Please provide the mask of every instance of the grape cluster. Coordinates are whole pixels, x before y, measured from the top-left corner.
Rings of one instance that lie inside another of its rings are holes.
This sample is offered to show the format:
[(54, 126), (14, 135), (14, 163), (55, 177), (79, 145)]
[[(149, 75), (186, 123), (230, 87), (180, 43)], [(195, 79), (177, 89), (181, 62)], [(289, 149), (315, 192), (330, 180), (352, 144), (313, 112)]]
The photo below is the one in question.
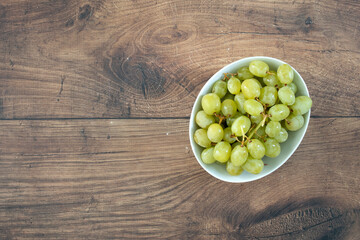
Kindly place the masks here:
[(195, 115), (195, 121), (200, 128), (196, 130), (193, 137), (195, 142), (204, 149), (201, 154), (202, 161), (206, 164), (218, 162), (226, 165), (227, 172), (232, 175), (239, 175), (245, 170), (250, 173), (257, 174), (264, 170), (263, 156), (274, 158), (280, 154), (281, 148), (280, 144), (288, 139), (288, 131), (296, 131), (303, 127), (304, 119), (302, 115), (308, 112), (312, 105), (312, 100), (306, 96), (296, 96), (297, 86), (293, 83), (294, 73), (292, 68), (286, 64), (280, 65), (276, 71), (270, 70), (268, 65), (264, 61), (254, 60), (248, 66), (242, 67), (235, 73), (224, 74), (224, 78), (214, 83), (211, 93), (204, 95), (201, 100), (202, 109)]

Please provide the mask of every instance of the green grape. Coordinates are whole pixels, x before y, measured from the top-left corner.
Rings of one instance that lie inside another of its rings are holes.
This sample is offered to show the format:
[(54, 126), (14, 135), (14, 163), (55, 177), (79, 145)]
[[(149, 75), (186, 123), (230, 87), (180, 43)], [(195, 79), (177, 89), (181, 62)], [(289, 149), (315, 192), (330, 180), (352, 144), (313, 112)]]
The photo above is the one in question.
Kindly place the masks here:
[(239, 79), (233, 76), (228, 80), (227, 85), (228, 90), (231, 94), (235, 94), (233, 95), (240, 93), (241, 87), (241, 83)]
[(248, 172), (253, 174), (257, 174), (261, 172), (263, 170), (264, 166), (264, 164), (262, 160), (260, 159), (255, 159), (252, 157), (250, 155), (244, 165), (242, 165), (242, 168)]
[(273, 138), (279, 134), (281, 130), (281, 124), (278, 122), (274, 121), (270, 121), (266, 126), (265, 131), (268, 136), (272, 138)]
[(265, 87), (260, 89), (260, 98), (259, 96), (260, 101), (264, 104), (268, 104), (269, 107), (273, 106), (276, 102), (278, 95), (277, 89), (275, 87), (271, 86), (265, 86)]
[(226, 120), (227, 126), (231, 127), (233, 123), (238, 117), (242, 116), (242, 114), (238, 112), (237, 112), (232, 116), (227, 118)]
[(255, 79), (257, 78), (252, 78), (252, 80), (256, 82), (260, 88), (261, 89), (263, 87), (260, 81), (261, 80)]
[(251, 124), (251, 122), (249, 118), (245, 116), (240, 116), (242, 117), (237, 118), (233, 123), (231, 127), (232, 133), (236, 135), (237, 136), (243, 136), (244, 133), (245, 135), (250, 128)]
[(243, 82), (241, 86), (241, 90), (245, 97), (245, 98), (249, 99), (253, 99), (260, 96), (260, 88), (258, 83), (253, 79), (248, 79), (244, 81)]
[(239, 175), (243, 172), (243, 170), (240, 166), (236, 166), (232, 163), (229, 160), (226, 165), (226, 170), (229, 174), (234, 176)]
[(243, 146), (242, 147), (240, 142), (238, 142), (239, 144), (234, 147), (233, 148), (230, 159), (234, 166), (239, 166), (243, 165), (246, 161), (248, 157), (248, 151), (246, 147)]
[(246, 67), (242, 67), (236, 72), (238, 73), (237, 77), (241, 80), (243, 81), (244, 80), (249, 79), (254, 77), (254, 75), (250, 72), (249, 68), (245, 66)]
[(250, 72), (254, 75), (258, 77), (264, 77), (266, 76), (268, 71), (269, 71), (269, 66), (264, 62), (259, 60), (255, 60), (251, 62), (250, 61), (249, 68)]
[(208, 128), (209, 125), (213, 123), (215, 123), (215, 118), (213, 116), (209, 115), (208, 115), (202, 110), (198, 112), (195, 117), (195, 120), (198, 126), (205, 129)]
[(279, 86), (281, 84), (277, 77), (276, 72), (271, 70), (270, 69), (270, 74), (266, 75), (268, 76), (263, 77), (263, 81), (265, 85), (275, 87), (275, 86)]
[(286, 105), (291, 105), (295, 103), (295, 95), (294, 93), (289, 86), (285, 86), (281, 88), (280, 88), (278, 92), (278, 96), (281, 102)]
[(242, 93), (238, 93), (240, 94), (235, 95), (234, 100), (237, 105), (237, 108), (240, 113), (245, 114), (246, 112), (244, 108), (244, 104), (246, 99), (245, 98), (244, 94)]
[(261, 159), (265, 154), (265, 147), (263, 143), (260, 140), (256, 139), (252, 139), (247, 145), (248, 152), (249, 152), (251, 156), (257, 159)]
[(212, 142), (218, 143), (219, 142), (223, 139), (224, 135), (224, 131), (221, 125), (217, 123), (216, 123), (209, 125), (207, 132), (208, 139)]
[(302, 115), (298, 115), (290, 114), (285, 120), (285, 127), (290, 131), (296, 131), (300, 129), (304, 124), (304, 119)]
[(213, 157), (218, 161), (222, 163), (225, 163), (230, 158), (231, 152), (231, 147), (230, 143), (221, 141), (223, 142), (221, 142), (217, 143), (214, 148)]
[(223, 140), (230, 143), (233, 143), (237, 140), (233, 137), (230, 136), (232, 136), (232, 132), (230, 127), (228, 127), (224, 129), (224, 135)]
[(194, 134), (194, 140), (198, 145), (202, 147), (207, 148), (211, 146), (211, 142), (207, 136), (207, 131), (203, 129), (197, 129)]
[(201, 102), (202, 107), (206, 114), (211, 115), (212, 115), (215, 113), (219, 113), (221, 109), (221, 103), (220, 99), (218, 95), (214, 93), (211, 93), (204, 95)]
[(211, 148), (207, 148), (202, 151), (201, 156), (202, 161), (206, 164), (211, 164), (215, 162), (216, 160), (213, 156), (214, 147), (209, 147)]
[(289, 107), (292, 109), (294, 115), (302, 115), (308, 112), (312, 106), (312, 102), (311, 98), (310, 98), (306, 96), (300, 96), (295, 98), (295, 103)]
[(273, 158), (277, 157), (280, 153), (281, 149), (280, 145), (276, 140), (271, 138), (267, 138), (264, 144), (265, 146), (265, 155), (269, 157)]
[(258, 124), (263, 120), (263, 116), (261, 115), (253, 116), (253, 114), (250, 118), (251, 122), (257, 124)]
[(237, 111), (237, 105), (233, 100), (227, 99), (223, 101), (221, 105), (221, 112), (222, 112), (225, 117), (226, 115), (226, 117), (235, 115)]
[(250, 99), (245, 101), (244, 106), (245, 111), (251, 115), (255, 116), (259, 116), (264, 110), (263, 105), (259, 102), (253, 99)]
[(287, 85), (293, 92), (295, 95), (297, 91), (297, 87), (295, 83), (293, 82), (291, 82), (291, 83)]
[(260, 139), (260, 137), (264, 137), (266, 133), (265, 132), (265, 126), (263, 127), (259, 127), (261, 128), (257, 129), (256, 133), (254, 134), (254, 138), (256, 139)]
[(202, 102), (201, 100), (202, 107), (205, 113), (209, 115), (213, 115), (215, 113), (219, 113), (221, 109), (221, 103), (220, 99), (217, 94), (213, 93), (208, 93), (210, 94), (207, 94), (202, 97)]
[(212, 93), (218, 94), (217, 95), (221, 98), (223, 98), (227, 92), (227, 83), (225, 81), (219, 80), (215, 82), (212, 89)]
[(234, 95), (228, 92), (226, 94), (222, 99), (223, 101), (227, 99), (234, 100)]
[(282, 127), (280, 133), (276, 136), (273, 138), (280, 143), (285, 142), (287, 140), (288, 136), (288, 132), (283, 128)]
[(286, 118), (290, 114), (290, 110), (289, 109), (286, 105), (282, 104), (278, 104), (271, 107), (268, 113), (271, 115), (270, 118), (271, 120), (279, 122), (280, 121)]
[(279, 66), (277, 70), (277, 76), (280, 82), (284, 84), (290, 84), (293, 80), (294, 76), (294, 72), (292, 68), (287, 64), (282, 64), (284, 65)]

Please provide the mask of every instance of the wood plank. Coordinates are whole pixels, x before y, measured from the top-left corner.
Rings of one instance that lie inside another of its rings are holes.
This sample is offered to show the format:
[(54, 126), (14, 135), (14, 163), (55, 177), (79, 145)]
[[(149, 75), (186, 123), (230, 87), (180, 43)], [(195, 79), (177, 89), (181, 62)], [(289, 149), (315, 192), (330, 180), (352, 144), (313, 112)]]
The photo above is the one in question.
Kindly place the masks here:
[(111, 0), (103, 1), (90, 1), (4, 0), (0, 5), (0, 119), (49, 118), (110, 118), (165, 117), (189, 117), (196, 95), (209, 77), (229, 62), (248, 56), (259, 55), (272, 56), (286, 61), (295, 67), (303, 76), (314, 100), (313, 116), (360, 116), (359, 90), (360, 34), (360, 6), (357, 1), (293, 1), (291, 5), (286, 1), (220, 1), (124, 1)]
[(45, 239), (53, 238), (68, 239), (132, 239), (136, 238), (179, 239), (355, 239), (359, 236), (360, 218), (359, 145), (360, 123), (358, 118), (342, 118), (322, 119), (311, 119), (307, 134), (299, 148), (286, 164), (269, 176), (254, 182), (243, 184), (231, 184), (222, 182), (208, 175), (196, 161), (191, 152), (188, 137), (188, 120), (125, 120), (30, 120), (26, 121), (10, 120), (0, 121), (0, 239), (18, 239), (22, 238)]

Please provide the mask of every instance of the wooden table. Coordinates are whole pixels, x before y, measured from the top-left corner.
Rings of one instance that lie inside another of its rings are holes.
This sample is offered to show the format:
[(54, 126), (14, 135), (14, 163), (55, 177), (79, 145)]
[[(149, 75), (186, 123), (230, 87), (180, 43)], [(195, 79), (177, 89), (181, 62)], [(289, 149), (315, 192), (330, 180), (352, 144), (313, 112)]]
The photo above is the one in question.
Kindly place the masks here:
[[(358, 0), (336, 1), (185, 1), (52, 0), (2, 0), (0, 6), (0, 239), (145, 239), (360, 239), (360, 139), (360, 63), (360, 4)], [(305, 79), (313, 100), (312, 114), (308, 131), (301, 145), (289, 161), (273, 174), (254, 182), (243, 184), (229, 184), (213, 178), (202, 169), (193, 156), (188, 137), (189, 118), (193, 102), (204, 83), (221, 67), (240, 58), (258, 55), (272, 56), (284, 60), (296, 68)]]

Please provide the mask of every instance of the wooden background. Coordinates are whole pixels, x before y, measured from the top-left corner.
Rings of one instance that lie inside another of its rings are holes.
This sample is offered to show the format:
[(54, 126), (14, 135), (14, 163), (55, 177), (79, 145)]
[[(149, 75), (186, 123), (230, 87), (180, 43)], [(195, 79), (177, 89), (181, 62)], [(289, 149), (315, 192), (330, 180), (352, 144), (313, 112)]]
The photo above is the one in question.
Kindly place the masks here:
[[(151, 1), (141, 0), (124, 1), (114, 0), (1, 0), (0, 8), (0, 239), (213, 239), (360, 239), (360, 152), (359, 148), (360, 126), (360, 2), (356, 0), (230, 1), (200, 0)], [(231, 184), (222, 182), (208, 175), (197, 163), (191, 151), (188, 136), (188, 124), (192, 105), (199, 91), (208, 78), (225, 65), (240, 58), (258, 55), (270, 56), (286, 61), (297, 69), (306, 81), (313, 100), (312, 114), (308, 131), (300, 147), (284, 166), (272, 174), (260, 180), (244, 184)]]

